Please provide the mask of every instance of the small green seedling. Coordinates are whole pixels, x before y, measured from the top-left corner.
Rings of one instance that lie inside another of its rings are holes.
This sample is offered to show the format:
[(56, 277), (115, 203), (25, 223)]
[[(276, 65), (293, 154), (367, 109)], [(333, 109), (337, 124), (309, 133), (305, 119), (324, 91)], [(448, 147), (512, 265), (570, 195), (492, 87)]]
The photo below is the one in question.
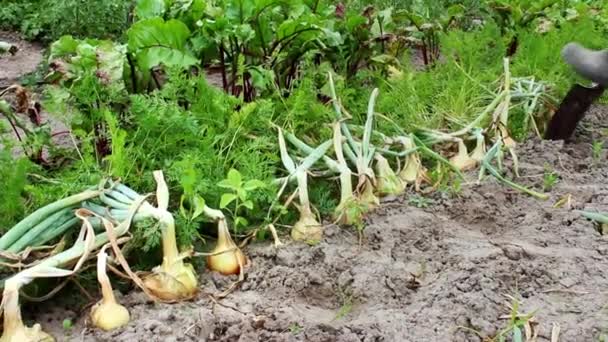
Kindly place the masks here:
[(600, 161), (602, 155), (604, 142), (602, 141), (594, 141), (592, 145), (592, 153), (594, 164), (600, 163), (598, 162)]
[(66, 318), (66, 319), (63, 320), (62, 325), (64, 330), (71, 330), (73, 327), (73, 323), (71, 319)]
[(426, 208), (435, 202), (432, 199), (428, 198), (418, 195), (413, 195), (408, 199), (409, 204), (414, 206), (418, 208)]
[(545, 170), (543, 177), (543, 187), (544, 191), (550, 191), (555, 186), (558, 181), (559, 177), (559, 175), (548, 167), (546, 165)]
[(347, 316), (353, 309), (354, 304), (352, 291), (349, 289), (339, 288), (337, 293), (340, 306), (334, 320), (338, 320), (343, 318)]
[(295, 335), (299, 334), (303, 329), (304, 328), (297, 323), (292, 323), (291, 325), (290, 323), (289, 330), (290, 332)]
[(221, 196), (220, 203), (220, 208), (228, 210), (233, 219), (235, 232), (238, 232), (239, 226), (244, 227), (248, 225), (248, 221), (243, 217), (239, 215), (244, 209), (253, 210), (253, 202), (250, 198), (251, 193), (266, 186), (266, 184), (259, 180), (255, 179), (244, 181), (240, 172), (235, 169), (231, 169), (228, 173), (226, 178), (217, 184), (222, 188), (230, 190)]

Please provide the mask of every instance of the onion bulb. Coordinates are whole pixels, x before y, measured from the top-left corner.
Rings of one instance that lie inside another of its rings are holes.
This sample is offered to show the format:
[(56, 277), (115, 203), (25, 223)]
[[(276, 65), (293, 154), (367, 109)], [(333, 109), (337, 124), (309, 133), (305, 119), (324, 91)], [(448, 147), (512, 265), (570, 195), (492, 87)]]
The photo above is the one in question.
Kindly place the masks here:
[(2, 306), (4, 310), (4, 323), (2, 336), (0, 338), (0, 342), (56, 342), (53, 337), (42, 330), (40, 324), (35, 324), (31, 327), (26, 327), (23, 323), (19, 306), (19, 290), (22, 283), (19, 278), (11, 278), (6, 281), (2, 301)]
[(161, 226), (163, 254), (163, 261), (161, 265), (154, 268), (151, 274), (147, 276), (143, 279), (144, 284), (148, 290), (157, 297), (165, 301), (174, 301), (186, 299), (193, 297), (198, 292), (198, 285), (197, 276), (194, 269), (191, 264), (186, 263), (182, 260), (189, 254), (181, 255), (179, 254), (175, 237), (175, 230), (173, 217), (168, 211), (158, 215)]
[(300, 214), (300, 217), (291, 230), (291, 237), (296, 241), (303, 241), (313, 245), (320, 242), (323, 236), (323, 227), (317, 220), (312, 212), (308, 195), (307, 180), (307, 173), (303, 170), (299, 170), (296, 174), (298, 185), (299, 205), (296, 205)]
[(98, 253), (97, 266), (97, 273), (98, 281), (101, 286), (102, 296), (102, 300), (97, 303), (91, 308), (90, 317), (93, 325), (103, 330), (110, 331), (127, 325), (130, 319), (130, 315), (127, 309), (123, 306), (116, 302), (112, 289), (111, 284), (106, 272), (106, 267), (107, 255), (104, 248)]
[(218, 238), (216, 246), (207, 258), (207, 265), (210, 270), (215, 271), (224, 275), (230, 275), (239, 274), (241, 270), (241, 266), (246, 266), (248, 262), (247, 258), (234, 242), (231, 237), (227, 225), (226, 221), (222, 213), (222, 217), (218, 220)]
[(378, 207), (380, 203), (379, 198), (374, 194), (373, 187), (371, 180), (366, 176), (364, 182), (363, 180), (362, 190), (359, 195), (359, 201), (365, 209), (365, 211), (369, 211), (374, 209)]
[(406, 185), (397, 175), (392, 169), (387, 159), (379, 154), (375, 154), (376, 164), (376, 170), (377, 184), (376, 188), (378, 192), (381, 196), (386, 195), (397, 195), (402, 194), (405, 190)]
[[(399, 173), (399, 177), (407, 184), (411, 184), (417, 182), (420, 177), (420, 173), (424, 173), (423, 172), (422, 164), (418, 152), (412, 152), (405, 157), (405, 164)], [(400, 137), (399, 140), (403, 146), (404, 150), (409, 150), (414, 148), (415, 146), (411, 138), (407, 137)]]
[(198, 291), (198, 283), (197, 276), (194, 269), (191, 264), (186, 263), (182, 260), (191, 255), (187, 252), (180, 255), (177, 245), (175, 233), (175, 222), (172, 214), (167, 210), (169, 201), (169, 193), (168, 188), (163, 176), (162, 171), (154, 171), (154, 177), (157, 183), (157, 191), (156, 195), (158, 204), (157, 208), (147, 205), (142, 206), (139, 212), (149, 212), (149, 216), (155, 217), (158, 221), (161, 227), (163, 256), (163, 261), (161, 265), (154, 268), (151, 274), (143, 279), (145, 287), (154, 295), (164, 301), (177, 301), (192, 298)]
[(191, 264), (184, 263), (181, 259), (172, 261), (167, 258), (163, 258), (163, 263), (155, 268), (152, 273), (143, 279), (144, 284), (149, 291), (159, 298), (166, 301), (173, 301), (187, 299), (193, 297), (198, 291), (196, 274), (194, 269)]
[(469, 156), (467, 148), (462, 139), (458, 140), (458, 153), (450, 159), (450, 162), (457, 168), (462, 171), (469, 170), (473, 168), (477, 165), (477, 161)]
[(304, 241), (311, 244), (315, 244), (321, 241), (323, 234), (323, 227), (316, 219), (310, 210), (300, 209), (300, 218), (294, 225), (291, 231), (291, 236), (293, 240), (298, 241)]
[(333, 217), (337, 224), (342, 225), (346, 225), (359, 226), (363, 224), (363, 220), (365, 211), (365, 209), (351, 194), (351, 197), (339, 203), (334, 212)]

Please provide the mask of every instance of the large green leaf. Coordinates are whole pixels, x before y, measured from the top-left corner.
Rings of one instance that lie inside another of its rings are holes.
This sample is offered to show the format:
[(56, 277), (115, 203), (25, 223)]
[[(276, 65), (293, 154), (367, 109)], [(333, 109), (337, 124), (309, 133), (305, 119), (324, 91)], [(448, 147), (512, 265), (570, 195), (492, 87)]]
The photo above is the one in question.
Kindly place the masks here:
[(94, 74), (99, 80), (103, 84), (114, 90), (120, 91), (124, 89), (123, 74), (123, 69), (126, 58), (126, 46), (109, 41), (92, 39), (78, 40), (70, 36), (65, 36), (52, 44), (49, 59), (52, 61), (60, 60), (63, 64), (62, 68), (51, 74), (57, 74), (66, 81), (69, 81), (81, 79), (84, 75), (90, 75)]
[(164, 0), (138, 0), (135, 8), (135, 12), (136, 16), (140, 19), (146, 19), (161, 16), (165, 13), (166, 9)]
[(178, 20), (170, 20), (165, 22), (162, 18), (156, 18), (143, 20), (134, 24), (128, 31), (128, 47), (131, 52), (135, 54), (139, 68), (147, 70), (160, 65), (186, 67), (192, 66), (198, 62), (196, 58), (192, 56), (186, 48), (186, 43), (190, 36), (190, 31), (184, 23)]

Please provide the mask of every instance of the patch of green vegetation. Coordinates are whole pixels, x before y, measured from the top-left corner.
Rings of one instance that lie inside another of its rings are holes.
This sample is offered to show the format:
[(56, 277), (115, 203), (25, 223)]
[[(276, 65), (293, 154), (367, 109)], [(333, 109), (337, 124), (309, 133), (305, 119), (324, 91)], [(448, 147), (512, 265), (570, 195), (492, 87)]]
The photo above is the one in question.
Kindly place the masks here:
[(345, 317), (352, 312), (353, 308), (353, 294), (349, 290), (345, 289), (338, 289), (338, 299), (340, 303), (340, 306), (334, 320), (339, 320)]
[(68, 34), (80, 37), (90, 37), (101, 38), (120, 37), (124, 30), (128, 27), (129, 15), (128, 15), (132, 1), (126, 0), (96, 0), (84, 2), (80, 0), (53, 1), (49, 0), (3, 0), (0, 9), (0, 29), (10, 29), (20, 31), (27, 39), (40, 39), (44, 41), (51, 41)]
[(545, 169), (543, 176), (543, 190), (546, 191), (551, 191), (557, 183), (559, 180), (559, 175), (548, 166), (546, 164)]
[(28, 184), (27, 173), (33, 170), (33, 165), (25, 158), (21, 158), (14, 160), (8, 148), (0, 151), (0, 187), (3, 191), (0, 191), (0, 234), (4, 233), (24, 216), (26, 212), (26, 208), (27, 198), (23, 195)]

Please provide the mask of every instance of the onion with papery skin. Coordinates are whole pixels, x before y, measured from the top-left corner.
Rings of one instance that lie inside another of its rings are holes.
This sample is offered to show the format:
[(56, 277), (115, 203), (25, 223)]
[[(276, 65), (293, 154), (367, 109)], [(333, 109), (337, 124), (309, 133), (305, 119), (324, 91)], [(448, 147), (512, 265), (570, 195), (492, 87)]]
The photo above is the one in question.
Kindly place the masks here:
[(222, 217), (218, 220), (218, 237), (216, 247), (211, 252), (212, 255), (207, 256), (207, 266), (210, 270), (215, 271), (224, 275), (230, 275), (239, 274), (241, 271), (241, 266), (246, 266), (249, 262), (244, 254), (233, 241), (229, 232), (226, 221), (222, 213)]
[(303, 241), (311, 244), (315, 244), (322, 240), (323, 234), (323, 227), (314, 217), (310, 211), (308, 213), (304, 213), (300, 210), (300, 218), (294, 225), (291, 231), (291, 236), (293, 240), (298, 241)]
[(450, 159), (450, 162), (457, 168), (462, 171), (469, 170), (473, 168), (477, 165), (477, 161), (470, 157), (467, 150), (466, 146), (462, 140), (458, 140), (458, 153)]
[[(418, 153), (416, 151), (411, 153), (405, 157), (405, 164), (399, 173), (399, 177), (407, 184), (417, 183), (422, 176), (424, 172), (420, 158)], [(404, 150), (409, 150), (414, 148), (415, 146), (411, 138), (407, 137), (401, 137), (397, 139), (403, 146)]]
[(157, 184), (157, 196), (158, 207), (154, 208), (148, 203), (144, 203), (141, 207), (138, 212), (157, 219), (161, 227), (163, 255), (163, 261), (161, 265), (154, 268), (151, 274), (144, 278), (143, 282), (146, 288), (153, 294), (159, 298), (166, 301), (174, 301), (192, 298), (198, 291), (198, 285), (197, 276), (194, 269), (191, 264), (186, 263), (182, 260), (190, 256), (189, 252), (180, 254), (178, 250), (175, 234), (175, 222), (172, 214), (168, 211), (169, 193), (162, 171), (155, 171), (153, 174)]
[(102, 300), (97, 303), (91, 308), (90, 317), (94, 326), (107, 331), (116, 329), (124, 326), (128, 324), (130, 319), (130, 315), (127, 309), (123, 306), (116, 302), (109, 279), (106, 272), (106, 267), (107, 255), (104, 248), (98, 253), (97, 270), (98, 281), (101, 286), (102, 296)]
[(375, 209), (380, 205), (380, 201), (378, 197), (374, 193), (374, 188), (370, 179), (366, 177), (363, 184), (361, 193), (360, 193), (358, 198), (360, 203), (364, 206), (366, 212)]
[(2, 306), (4, 310), (4, 320), (3, 333), (0, 338), (0, 342), (56, 342), (53, 337), (42, 330), (40, 324), (35, 324), (31, 327), (26, 327), (23, 323), (19, 306), (19, 290), (22, 286), (19, 279), (12, 278), (6, 281), (2, 300)]
[(388, 160), (379, 154), (375, 154), (376, 164), (376, 172), (377, 184), (376, 188), (378, 192), (381, 196), (388, 195), (398, 195), (402, 194), (405, 190), (406, 185), (397, 175), (392, 169), (389, 164)]
[(307, 184), (307, 176), (306, 171), (302, 170), (296, 172), (296, 176), (298, 184), (299, 205), (296, 205), (300, 214), (300, 217), (291, 230), (291, 237), (296, 241), (303, 241), (310, 244), (315, 244), (321, 241), (323, 234), (323, 227), (317, 220), (312, 212), (308, 195)]
[(358, 226), (363, 224), (363, 220), (364, 216), (366, 210), (363, 207), (360, 202), (355, 199), (353, 196), (348, 199), (343, 201), (336, 207), (333, 217), (337, 224), (342, 225), (351, 225)]

